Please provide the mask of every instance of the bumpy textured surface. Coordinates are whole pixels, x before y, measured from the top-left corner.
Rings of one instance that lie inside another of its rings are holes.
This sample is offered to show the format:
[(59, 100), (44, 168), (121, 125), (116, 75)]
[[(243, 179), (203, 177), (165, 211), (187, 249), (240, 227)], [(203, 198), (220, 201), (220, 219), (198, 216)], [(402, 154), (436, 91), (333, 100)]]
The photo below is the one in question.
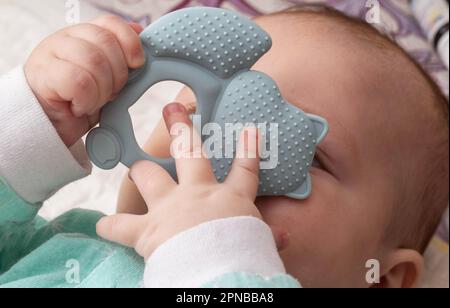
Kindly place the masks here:
[[(259, 190), (259, 196), (287, 196), (299, 199), (307, 198), (311, 194), (312, 184), (309, 172), (315, 153), (316, 145), (322, 141), (329, 129), (325, 120), (317, 116), (307, 114), (284, 100), (274, 80), (260, 72), (250, 71), (251, 67), (270, 49), (272, 41), (266, 32), (250, 20), (225, 10), (209, 8), (191, 8), (172, 13), (164, 17), (143, 31), (141, 37), (149, 55), (146, 66), (131, 75), (129, 83), (114, 101), (109, 103), (103, 110), (99, 128), (92, 131), (87, 138), (87, 147), (90, 158), (99, 168), (112, 169), (120, 162), (129, 167), (138, 160), (151, 160), (161, 165), (176, 179), (176, 171), (174, 161), (154, 158), (140, 150), (135, 139), (128, 110), (146, 90), (161, 80), (175, 80), (190, 86), (196, 95), (203, 125), (210, 123), (218, 124), (221, 130), (221, 137), (203, 135), (204, 141), (213, 140), (215, 156), (211, 160), (218, 181), (225, 181), (235, 156), (236, 140), (233, 136), (239, 136), (244, 125), (255, 124), (262, 130), (263, 140), (267, 140), (260, 171), (261, 180)], [(219, 154), (216, 148), (220, 144)]]
[(223, 78), (228, 78), (238, 71), (252, 67), (260, 57), (270, 49), (272, 43), (270, 37), (250, 20), (239, 16), (233, 12), (223, 10), (200, 8), (170, 14), (162, 18), (153, 26), (144, 31), (142, 37), (152, 56), (178, 58), (193, 62), (210, 69)]
[[(283, 99), (278, 88), (270, 77), (258, 72), (247, 72), (240, 75), (232, 81), (225, 91), (223, 99), (217, 110), (215, 117), (211, 121), (219, 124), (225, 131), (227, 123), (233, 124), (240, 123), (263, 123), (266, 127), (265, 132), (266, 147), (271, 153), (270, 160), (275, 161), (275, 169), (260, 170), (260, 195), (282, 195), (292, 192), (308, 179), (309, 168), (313, 162), (317, 141), (325, 127), (318, 127), (309, 116)], [(229, 173), (233, 159), (219, 158), (212, 160), (213, 167), (219, 181), (223, 181)], [(271, 151), (270, 143), (275, 137), (280, 145), (278, 151)], [(224, 134), (222, 144), (226, 146), (230, 141), (229, 134)], [(276, 123), (277, 127), (270, 128), (270, 123)], [(309, 193), (307, 186), (304, 193)], [(226, 154), (224, 148), (222, 157)], [(236, 149), (235, 143), (232, 149)]]

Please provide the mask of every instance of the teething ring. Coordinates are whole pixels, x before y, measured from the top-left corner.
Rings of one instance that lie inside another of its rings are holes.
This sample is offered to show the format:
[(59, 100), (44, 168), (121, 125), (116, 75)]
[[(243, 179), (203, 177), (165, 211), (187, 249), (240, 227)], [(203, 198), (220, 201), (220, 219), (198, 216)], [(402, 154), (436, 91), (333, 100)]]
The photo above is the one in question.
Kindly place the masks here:
[[(279, 138), (281, 144), (269, 159), (277, 162), (267, 170), (261, 170), (260, 196), (271, 195), (283, 195), (304, 200), (311, 192), (311, 180), (309, 172), (315, 153), (315, 147), (326, 135), (328, 126), (325, 120), (316, 116), (306, 114), (283, 99), (274, 81), (268, 75), (249, 70), (271, 47), (271, 39), (266, 32), (250, 20), (229, 11), (213, 8), (189, 8), (166, 15), (143, 31), (141, 37), (147, 57), (146, 65), (141, 69), (131, 72), (128, 83), (116, 99), (103, 108), (100, 121), (100, 127), (91, 131), (87, 139), (87, 151), (94, 164), (103, 169), (112, 169), (120, 162), (129, 168), (138, 160), (148, 160), (158, 163), (176, 179), (174, 159), (158, 159), (147, 154), (138, 146), (133, 130), (131, 119), (128, 111), (149, 88), (162, 81), (178, 81), (191, 88), (197, 99), (197, 114), (202, 115), (202, 125), (213, 122), (224, 128), (229, 123), (253, 123), (278, 124), (277, 129), (270, 125), (269, 133), (272, 139)], [(218, 180), (223, 181), (230, 170), (233, 158), (215, 157), (211, 162)]]

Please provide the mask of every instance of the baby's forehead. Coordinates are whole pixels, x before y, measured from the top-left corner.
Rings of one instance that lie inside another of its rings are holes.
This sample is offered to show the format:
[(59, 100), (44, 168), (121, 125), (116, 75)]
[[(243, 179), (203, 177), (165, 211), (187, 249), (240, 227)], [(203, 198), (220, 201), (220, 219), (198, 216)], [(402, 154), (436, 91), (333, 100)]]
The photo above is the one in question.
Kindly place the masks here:
[(354, 30), (348, 32), (348, 27), (335, 19), (326, 17), (320, 19), (285, 18), (275, 15), (256, 20), (264, 29), (269, 32), (273, 40), (273, 47), (265, 57), (257, 63), (256, 67), (273, 74), (285, 77), (289, 75), (290, 78), (280, 78), (281, 83), (287, 81), (291, 84), (296, 84), (298, 89), (305, 88), (304, 84), (311, 86), (323, 84), (323, 90), (338, 90), (344, 87), (363, 90), (368, 89), (367, 84), (372, 84), (378, 82), (376, 78), (380, 76), (380, 65), (384, 58), (388, 56), (390, 50), (374, 50), (373, 46), (369, 45), (354, 35)]
[(343, 42), (343, 38), (336, 36), (334, 32), (327, 30), (329, 24), (323, 28), (317, 27), (317, 21), (303, 21), (295, 28), (295, 24), (288, 27), (289, 19), (275, 17), (263, 18), (260, 23), (271, 35), (273, 39), (273, 49), (255, 65), (255, 69), (263, 71), (274, 78), (280, 87), (283, 94), (291, 103), (295, 104), (309, 112), (316, 113), (322, 109), (326, 113), (332, 105), (341, 112), (351, 111), (347, 108), (356, 108), (360, 105), (364, 105), (382, 94), (380, 90), (390, 75), (385, 75), (379, 65), (369, 61), (384, 55), (365, 48), (356, 46), (358, 44), (349, 34), (344, 37), (349, 42)]
[(385, 151), (393, 151), (399, 143), (415, 139), (420, 133), (412, 119), (418, 117), (419, 122), (426, 119), (420, 115), (427, 107), (417, 102), (419, 97), (423, 97), (422, 101), (430, 101), (429, 90), (420, 72), (410, 59), (395, 45), (371, 28), (365, 29), (350, 29), (339, 20), (332, 18), (313, 19), (289, 18), (277, 16), (271, 16), (258, 20), (261, 26), (270, 33), (273, 39), (273, 49), (260, 61), (256, 64), (256, 69), (266, 72), (276, 80), (286, 99), (308, 112), (317, 114), (327, 119), (330, 123), (330, 133), (327, 142), (336, 143), (337, 148), (345, 144), (350, 144), (351, 153), (371, 149), (373, 154), (378, 153), (381, 157)]

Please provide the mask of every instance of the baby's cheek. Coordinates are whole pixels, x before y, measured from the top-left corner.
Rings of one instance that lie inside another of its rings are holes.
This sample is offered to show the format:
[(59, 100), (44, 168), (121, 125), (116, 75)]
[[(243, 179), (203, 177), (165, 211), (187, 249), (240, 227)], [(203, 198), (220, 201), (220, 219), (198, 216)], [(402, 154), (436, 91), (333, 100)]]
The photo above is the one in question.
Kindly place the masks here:
[[(270, 225), (278, 230), (283, 229), (289, 234), (288, 243), (280, 253), (290, 274), (298, 278), (306, 284), (330, 286), (328, 282), (338, 283), (341, 275), (346, 272), (340, 268), (347, 267), (350, 262), (351, 249), (349, 249), (350, 239), (346, 230), (352, 225), (345, 216), (345, 199), (344, 192), (340, 192), (340, 186), (326, 178), (313, 174), (313, 193), (308, 200), (297, 200), (286, 198), (258, 198), (257, 203), (258, 207), (262, 213), (264, 220)], [(323, 281), (321, 277), (326, 277), (333, 273), (333, 279), (329, 278)]]

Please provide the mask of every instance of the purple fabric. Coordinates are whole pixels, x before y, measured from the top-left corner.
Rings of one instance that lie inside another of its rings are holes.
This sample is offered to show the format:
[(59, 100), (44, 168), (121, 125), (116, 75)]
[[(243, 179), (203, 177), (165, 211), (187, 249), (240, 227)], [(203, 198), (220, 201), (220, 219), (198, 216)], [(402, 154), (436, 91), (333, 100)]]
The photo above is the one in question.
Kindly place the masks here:
[[(122, 16), (128, 20), (147, 25), (154, 19), (168, 12), (191, 6), (207, 6), (214, 7), (231, 6), (235, 9), (245, 14), (252, 16), (262, 15), (262, 11), (256, 3), (260, 3), (260, 1), (242, 0), (163, 0), (156, 1), (136, 0), (118, 0), (114, 1), (106, 0), (87, 0), (104, 11)], [(390, 35), (398, 41), (408, 37), (415, 37), (424, 39), (422, 31), (410, 14), (404, 12), (398, 5), (407, 0), (378, 0), (383, 10), (383, 14), (388, 14), (395, 24), (395, 31), (390, 31)], [(365, 18), (367, 12), (366, 1), (334, 0), (318, 0), (317, 2), (325, 3), (355, 17)], [(430, 73), (443, 72), (445, 69), (441, 62), (430, 49), (416, 48), (409, 50), (413, 57), (427, 69)], [(271, 0), (263, 2), (272, 2), (283, 4), (300, 4), (306, 2), (303, 0)], [(156, 3), (166, 3), (166, 8), (154, 15), (152, 11), (152, 6)], [(140, 8), (139, 13), (128, 13), (126, 7)], [(448, 85), (442, 84), (446, 93), (448, 92)]]

